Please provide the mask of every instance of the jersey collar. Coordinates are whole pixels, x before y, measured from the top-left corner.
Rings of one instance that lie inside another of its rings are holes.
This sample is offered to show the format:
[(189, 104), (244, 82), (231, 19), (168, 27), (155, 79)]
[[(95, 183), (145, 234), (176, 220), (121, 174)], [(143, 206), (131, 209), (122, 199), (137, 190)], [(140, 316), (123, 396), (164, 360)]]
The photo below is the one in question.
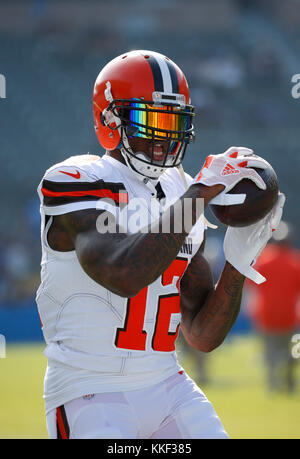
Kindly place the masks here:
[(142, 182), (143, 184), (153, 192), (158, 181), (159, 180), (155, 180), (144, 178), (141, 175), (140, 177), (132, 171), (129, 167), (118, 160), (107, 154), (107, 151), (102, 157), (101, 159), (103, 159), (107, 161), (117, 169), (121, 171), (121, 173), (128, 177), (131, 181), (136, 181), (140, 186)]

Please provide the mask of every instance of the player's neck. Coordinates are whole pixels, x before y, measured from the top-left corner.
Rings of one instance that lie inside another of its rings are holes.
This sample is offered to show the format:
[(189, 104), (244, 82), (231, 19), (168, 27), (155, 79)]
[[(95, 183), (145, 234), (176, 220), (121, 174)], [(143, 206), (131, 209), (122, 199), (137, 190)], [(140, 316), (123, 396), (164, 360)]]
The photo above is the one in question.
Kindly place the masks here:
[(106, 152), (107, 155), (112, 157), (117, 160), (126, 165), (126, 163), (120, 151), (121, 150), (115, 149), (117, 150), (107, 151)]

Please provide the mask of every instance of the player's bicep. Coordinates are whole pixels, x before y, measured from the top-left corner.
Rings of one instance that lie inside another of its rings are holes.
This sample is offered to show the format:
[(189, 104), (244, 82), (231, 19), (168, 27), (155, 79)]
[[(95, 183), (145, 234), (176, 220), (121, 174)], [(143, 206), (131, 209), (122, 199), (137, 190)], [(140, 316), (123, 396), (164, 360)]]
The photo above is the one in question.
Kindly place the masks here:
[(114, 255), (116, 252), (121, 241), (126, 238), (126, 234), (122, 232), (114, 215), (104, 210), (87, 210), (68, 213), (60, 217), (65, 228), (69, 235), (72, 239), (78, 260), (85, 272), (94, 280), (112, 291), (116, 290), (115, 285)]

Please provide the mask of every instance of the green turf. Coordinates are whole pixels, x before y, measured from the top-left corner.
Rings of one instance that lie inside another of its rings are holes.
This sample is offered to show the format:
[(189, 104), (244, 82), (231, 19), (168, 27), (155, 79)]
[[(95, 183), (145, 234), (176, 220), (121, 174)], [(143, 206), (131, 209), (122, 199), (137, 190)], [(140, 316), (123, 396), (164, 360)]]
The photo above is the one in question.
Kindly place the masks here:
[[(281, 439), (300, 438), (300, 362), (297, 361), (297, 373), (299, 384), (298, 390), (295, 395), (281, 394), (270, 394), (266, 389), (264, 378), (264, 370), (259, 342), (255, 337), (248, 338), (234, 337), (228, 340), (218, 349), (206, 356), (211, 382), (203, 387), (204, 392), (213, 404), (231, 438), (276, 438)], [(5, 359), (0, 359), (0, 438), (47, 438), (47, 433), (44, 412), (44, 405), (42, 397), (43, 385), (43, 378), (46, 365), (46, 359), (43, 355), (43, 346), (39, 345), (25, 345), (7, 346)], [(197, 378), (195, 362), (191, 357), (179, 349), (179, 357), (191, 377)]]
[(43, 379), (46, 366), (46, 359), (43, 354), (44, 346), (23, 344), (23, 345), (6, 346), (6, 359), (0, 359), (0, 438), (47, 438), (47, 431), (45, 422), (43, 394)]

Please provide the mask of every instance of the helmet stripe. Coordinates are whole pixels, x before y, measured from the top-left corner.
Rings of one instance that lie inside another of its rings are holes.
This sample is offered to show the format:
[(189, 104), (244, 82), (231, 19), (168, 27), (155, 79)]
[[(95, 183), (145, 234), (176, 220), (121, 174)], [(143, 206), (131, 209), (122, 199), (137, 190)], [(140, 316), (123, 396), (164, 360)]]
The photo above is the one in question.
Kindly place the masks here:
[(158, 62), (153, 55), (150, 55), (148, 59), (147, 60), (150, 65), (152, 71), (154, 82), (154, 90), (159, 92), (163, 92), (164, 91), (164, 87), (162, 74), (161, 69), (158, 63)]
[(179, 94), (179, 85), (177, 73), (175, 67), (172, 63), (162, 56), (157, 53), (152, 53), (147, 60), (150, 64), (153, 76), (154, 82), (154, 87), (155, 91), (168, 93), (172, 93)]
[(170, 75), (172, 84), (172, 93), (179, 94), (179, 85), (177, 73), (175, 67), (170, 61), (166, 60), (167, 65), (169, 70)]
[(159, 55), (156, 55), (155, 57), (157, 61), (161, 71), (163, 82), (163, 92), (168, 93), (172, 93), (172, 82), (170, 73), (169, 68), (167, 64), (167, 60)]

